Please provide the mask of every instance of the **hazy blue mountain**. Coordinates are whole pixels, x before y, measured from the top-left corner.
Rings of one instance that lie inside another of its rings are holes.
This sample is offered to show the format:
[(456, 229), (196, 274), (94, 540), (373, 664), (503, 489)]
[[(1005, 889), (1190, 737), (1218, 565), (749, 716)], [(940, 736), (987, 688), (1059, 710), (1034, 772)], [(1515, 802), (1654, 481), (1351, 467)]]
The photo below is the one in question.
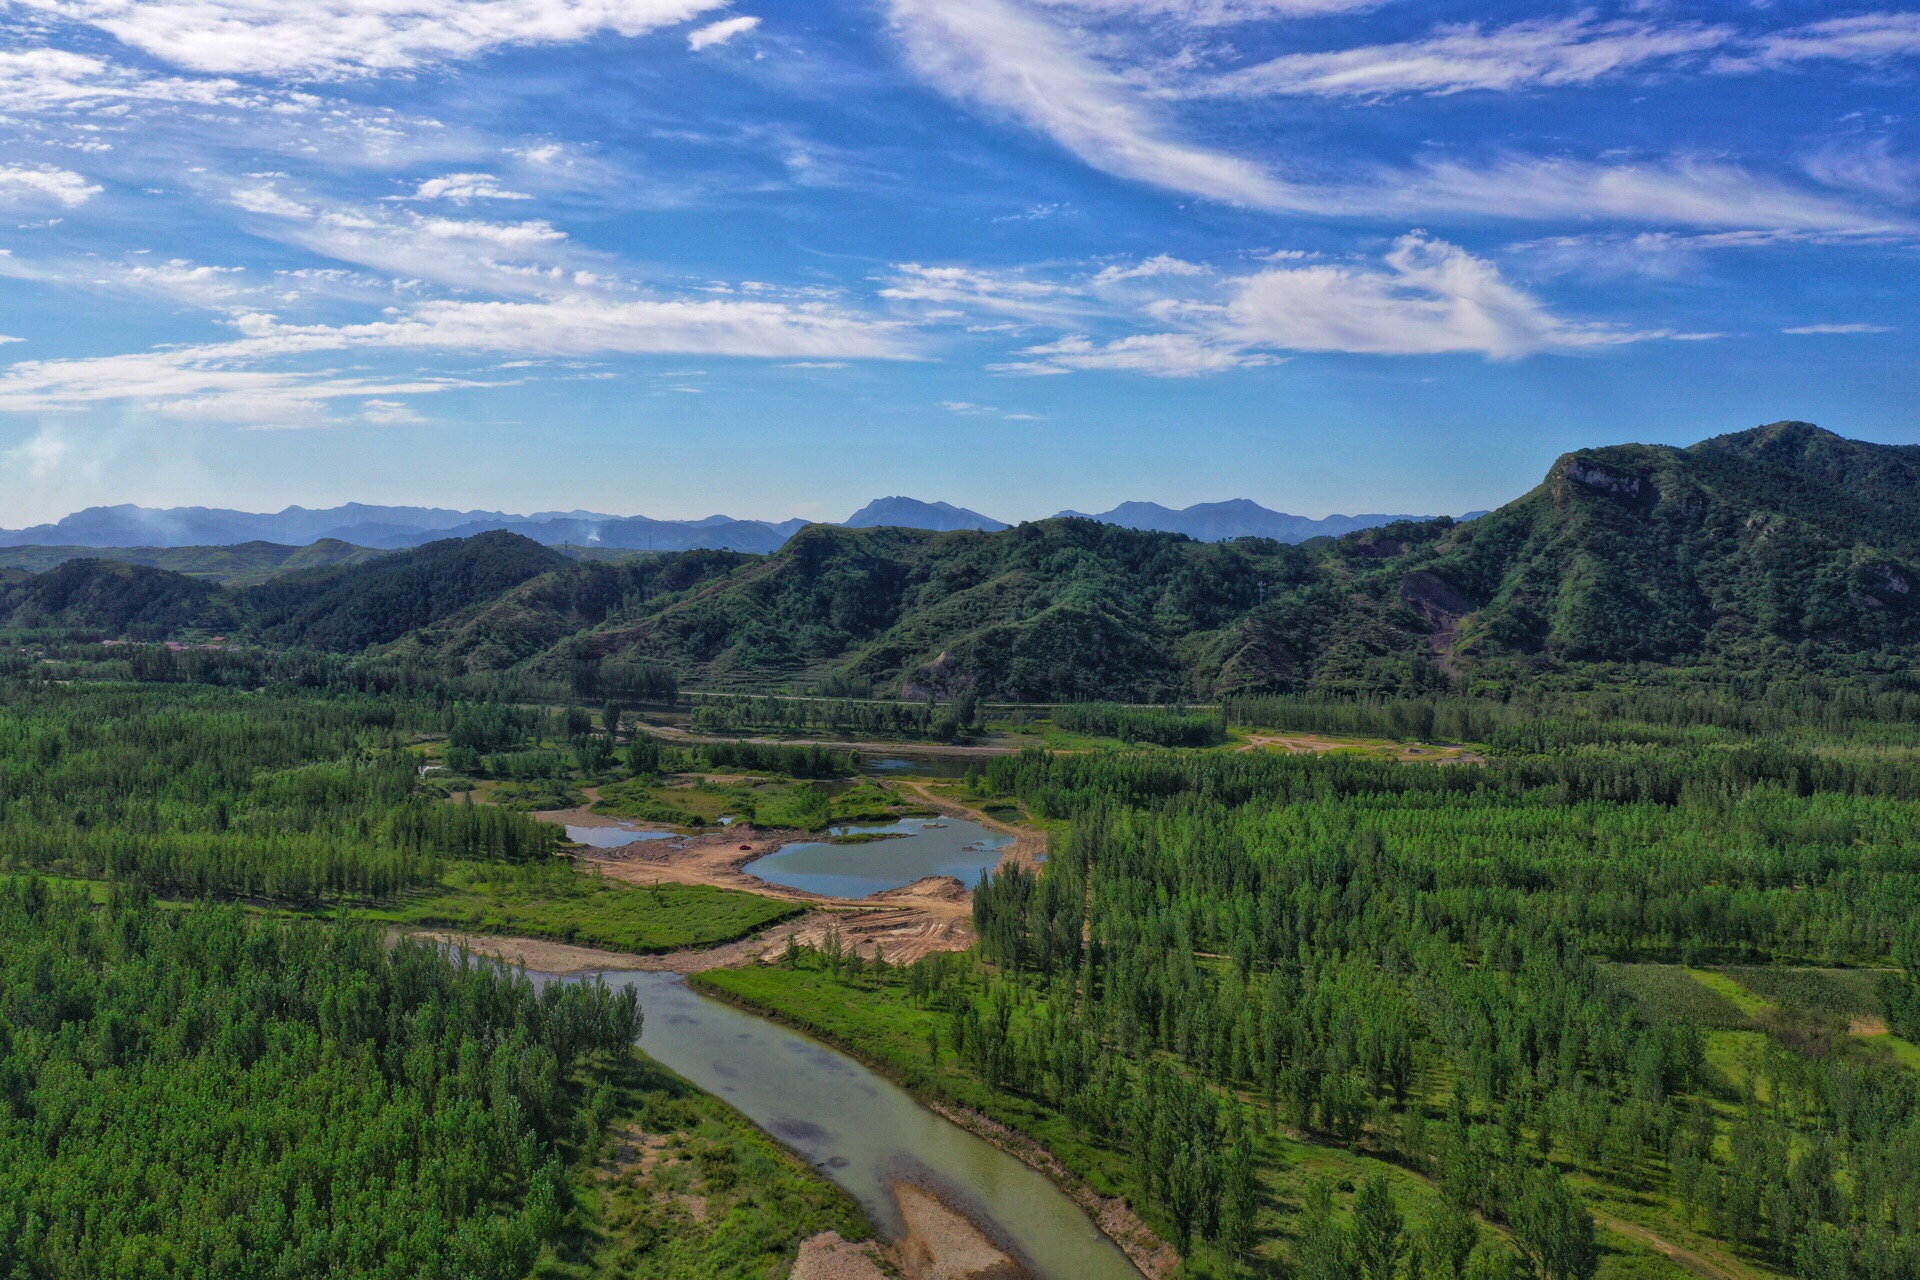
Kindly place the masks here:
[(407, 530), (426, 531), (462, 524), (524, 519), (497, 512), (349, 503), (338, 507), (314, 510), (293, 505), (277, 513), (254, 513), (206, 507), (146, 508), (128, 504), (89, 508), (53, 523), (0, 532), (0, 546), (57, 545), (104, 547), (167, 547), (229, 545), (256, 540), (299, 546), (330, 537), (360, 545), (388, 545), (346, 536), (346, 532), (377, 528), (396, 538)]
[[(254, 542), (299, 546), (327, 539), (380, 550), (404, 550), (435, 541), (499, 530), (517, 533), (542, 544), (667, 551), (713, 549), (765, 554), (777, 550), (806, 520), (762, 521), (717, 514), (693, 520), (665, 520), (579, 510), (522, 515), (495, 511), (350, 503), (316, 510), (295, 506), (271, 514), (203, 507), (145, 508), (128, 504), (89, 508), (53, 523), (0, 532), (0, 547), (173, 548), (223, 546)], [(1101, 514), (1061, 513), (1141, 530), (1183, 533), (1206, 542), (1252, 535), (1293, 543), (1419, 517), (1382, 514), (1336, 515), (1317, 520), (1275, 512), (1244, 499), (1173, 509), (1149, 502), (1128, 502)], [(843, 523), (854, 528), (891, 526), (937, 531), (1006, 529), (1006, 523), (952, 504), (891, 495), (868, 503)]]
[(1315, 537), (1341, 535), (1402, 520), (1422, 520), (1430, 517), (1394, 514), (1331, 515), (1319, 520), (1271, 510), (1244, 498), (1173, 509), (1153, 502), (1125, 502), (1102, 514), (1061, 511), (1060, 516), (1084, 518), (1141, 530), (1182, 533), (1201, 541), (1220, 541), (1243, 536), (1267, 537), (1286, 543), (1299, 543)]
[(927, 502), (903, 496), (894, 496), (873, 500), (842, 523), (849, 528), (900, 527), (937, 531), (974, 530), (998, 531), (1008, 528), (1007, 524), (973, 511), (943, 502)]

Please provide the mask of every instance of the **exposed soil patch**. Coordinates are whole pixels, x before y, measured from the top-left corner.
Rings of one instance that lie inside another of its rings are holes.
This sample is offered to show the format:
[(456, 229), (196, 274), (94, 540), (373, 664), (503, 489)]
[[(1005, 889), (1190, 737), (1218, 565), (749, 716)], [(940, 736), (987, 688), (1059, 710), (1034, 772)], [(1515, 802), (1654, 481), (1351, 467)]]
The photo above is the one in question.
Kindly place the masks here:
[(789, 1280), (890, 1280), (889, 1274), (878, 1261), (880, 1247), (872, 1242), (853, 1242), (845, 1240), (835, 1231), (827, 1231), (802, 1242)]
[(906, 1226), (906, 1234), (896, 1247), (901, 1267), (908, 1280), (1032, 1280), (1029, 1274), (966, 1217), (928, 1190), (904, 1181), (893, 1186), (894, 1196)]

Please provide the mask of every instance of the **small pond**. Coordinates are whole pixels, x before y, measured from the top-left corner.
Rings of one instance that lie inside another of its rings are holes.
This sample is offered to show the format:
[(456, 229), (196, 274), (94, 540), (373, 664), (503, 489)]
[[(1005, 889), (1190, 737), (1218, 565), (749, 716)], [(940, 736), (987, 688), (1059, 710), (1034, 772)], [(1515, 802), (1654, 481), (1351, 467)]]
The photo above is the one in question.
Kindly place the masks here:
[(948, 779), (965, 777), (972, 767), (985, 762), (986, 757), (938, 752), (916, 752), (904, 748), (900, 750), (879, 750), (863, 753), (859, 768), (866, 775), (881, 777), (917, 776)]
[(964, 818), (908, 818), (883, 825), (852, 825), (830, 828), (830, 835), (877, 837), (856, 842), (804, 841), (791, 843), (746, 865), (744, 871), (769, 883), (834, 897), (861, 898), (932, 876), (953, 876), (972, 889), (984, 871), (996, 865), (1012, 838)]
[(676, 832), (633, 828), (622, 826), (598, 826), (567, 825), (565, 829), (569, 841), (597, 848), (617, 848), (640, 842), (675, 838)]

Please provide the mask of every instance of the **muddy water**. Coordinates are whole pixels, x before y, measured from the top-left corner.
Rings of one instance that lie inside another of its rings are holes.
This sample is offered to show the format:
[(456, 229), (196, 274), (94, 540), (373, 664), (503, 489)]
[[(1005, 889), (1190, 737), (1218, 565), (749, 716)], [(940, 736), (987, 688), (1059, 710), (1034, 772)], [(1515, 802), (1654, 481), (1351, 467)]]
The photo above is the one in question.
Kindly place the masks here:
[(930, 819), (905, 819), (889, 824), (834, 827), (831, 835), (871, 835), (879, 838), (844, 845), (825, 841), (796, 841), (746, 865), (743, 871), (770, 883), (835, 897), (861, 898), (932, 876), (953, 876), (971, 889), (984, 871), (996, 865), (1011, 837), (965, 819), (942, 817)]
[(909, 1094), (849, 1057), (798, 1032), (693, 992), (677, 974), (612, 972), (602, 975), (609, 983), (637, 988), (645, 1016), (641, 1048), (671, 1069), (726, 1101), (792, 1148), (857, 1198), (882, 1234), (898, 1240), (906, 1230), (891, 1187), (900, 1180), (923, 1186), (963, 1213), (1040, 1280), (1141, 1280), (1141, 1275), (1080, 1209), (1047, 1179), (981, 1139), (922, 1107)]

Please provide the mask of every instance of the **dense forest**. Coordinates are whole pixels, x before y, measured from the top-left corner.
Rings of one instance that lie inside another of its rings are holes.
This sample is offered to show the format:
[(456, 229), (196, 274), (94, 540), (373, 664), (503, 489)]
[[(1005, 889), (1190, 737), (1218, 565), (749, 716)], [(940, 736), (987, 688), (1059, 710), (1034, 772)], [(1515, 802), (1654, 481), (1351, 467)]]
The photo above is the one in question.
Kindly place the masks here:
[(863, 687), (910, 699), (1157, 702), (1288, 693), (1418, 695), (1452, 690), (1501, 695), (1566, 679), (1630, 682), (1679, 665), (1714, 676), (1786, 669), (1848, 678), (1897, 670), (1920, 633), (1920, 452), (1852, 441), (1791, 421), (1681, 447), (1625, 445), (1578, 451), (1558, 460), (1539, 487), (1476, 521), (1402, 522), (1294, 547), (1258, 538), (1211, 544), (1077, 519), (1044, 520), (993, 533), (809, 526), (768, 557), (699, 550), (609, 563), (577, 561), (508, 532), (445, 541), (359, 563), (342, 560), (230, 589), (147, 565), (80, 559), (37, 575), (0, 570), (0, 626), (90, 632), (98, 638), (205, 640), (376, 655), (402, 669), (469, 677), (482, 673), (564, 683), (605, 663), (665, 669), (678, 681), (728, 689)]
[(627, 1054), (642, 1016), (631, 994), (588, 983), (535, 988), (495, 966), (461, 963), (424, 944), (385, 945), (373, 930), (349, 925), (268, 922), (231, 908), (162, 909), (136, 892), (114, 891), (104, 903), (30, 879), (0, 879), (0, 1273), (53, 1278), (321, 1276), (519, 1280), (560, 1226), (569, 1195), (560, 1144), (606, 1123), (607, 1092), (594, 1084), (593, 1054)]
[[(1817, 696), (1784, 684), (1749, 701), (1660, 693), (1502, 702), (1273, 700), (1234, 705), (1237, 723), (1368, 734), (1450, 728), (1506, 743), (1481, 765), (1413, 766), (1380, 758), (1227, 752), (1028, 752), (978, 765), (965, 785), (979, 805), (1016, 805), (1063, 832), (1040, 873), (1006, 865), (975, 892), (978, 951), (894, 968), (840, 951), (790, 958), (786, 976), (712, 974), (720, 990), (858, 1042), (928, 1089), (1054, 1134), (1056, 1144), (1125, 1153), (1123, 1177), (1207, 1274), (1239, 1274), (1235, 1258), (1310, 1280), (1609, 1275), (1590, 1208), (1729, 1243), (1762, 1271), (1814, 1280), (1902, 1280), (1920, 1275), (1920, 1054), (1887, 1039), (1868, 1014), (1884, 1011), (1898, 1035), (1920, 1034), (1920, 771), (1913, 766), (1910, 694)], [(1281, 1134), (1421, 1172), (1438, 1192), (1430, 1213), (1409, 1218), (1383, 1189), (1290, 1179)], [(931, 1011), (921, 1050), (887, 1028)], [(1830, 747), (1890, 738), (1894, 751)]]

